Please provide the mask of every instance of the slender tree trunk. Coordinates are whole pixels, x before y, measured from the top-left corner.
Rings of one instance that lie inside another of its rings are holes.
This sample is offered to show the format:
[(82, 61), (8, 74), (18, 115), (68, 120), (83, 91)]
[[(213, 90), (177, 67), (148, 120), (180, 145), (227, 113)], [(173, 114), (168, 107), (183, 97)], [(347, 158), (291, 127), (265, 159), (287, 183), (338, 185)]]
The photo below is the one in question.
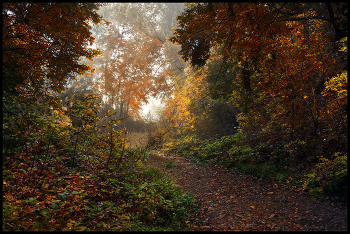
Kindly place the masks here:
[(331, 22), (335, 32), (335, 40), (338, 41), (341, 39), (341, 33), (339, 28), (335, 21), (334, 12), (330, 2), (326, 2), (327, 9), (329, 14), (329, 18)]
[(120, 105), (120, 114), (119, 118), (123, 118), (123, 112), (124, 104), (121, 100)]

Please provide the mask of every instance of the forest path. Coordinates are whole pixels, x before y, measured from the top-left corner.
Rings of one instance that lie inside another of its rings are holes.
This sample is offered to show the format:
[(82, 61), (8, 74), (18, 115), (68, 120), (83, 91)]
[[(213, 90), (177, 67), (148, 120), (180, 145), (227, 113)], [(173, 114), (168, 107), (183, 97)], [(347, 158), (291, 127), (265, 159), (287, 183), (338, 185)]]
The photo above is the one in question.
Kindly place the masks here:
[[(338, 203), (328, 200), (313, 197), (294, 191), (280, 187), (276, 182), (268, 179), (259, 180), (252, 176), (244, 174), (234, 170), (230, 170), (224, 167), (211, 165), (206, 163), (195, 162), (190, 159), (181, 157), (176, 155), (165, 155), (157, 151), (152, 151), (148, 160), (145, 164), (162, 169), (168, 175), (172, 177), (177, 178), (176, 183), (183, 187), (184, 191), (192, 193), (200, 202), (201, 206), (200, 211), (205, 221), (195, 228), (195, 230), (234, 231), (269, 231), (273, 230), (290, 231), (347, 231), (347, 205), (342, 203)], [(167, 163), (169, 167), (172, 161), (174, 164), (174, 168), (166, 168)]]

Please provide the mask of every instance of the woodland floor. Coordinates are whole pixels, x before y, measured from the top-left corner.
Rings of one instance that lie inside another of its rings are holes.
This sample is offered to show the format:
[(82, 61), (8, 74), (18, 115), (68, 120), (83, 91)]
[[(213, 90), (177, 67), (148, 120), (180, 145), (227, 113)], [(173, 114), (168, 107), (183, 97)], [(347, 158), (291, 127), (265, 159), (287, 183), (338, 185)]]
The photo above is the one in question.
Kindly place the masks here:
[[(177, 155), (165, 155), (157, 151), (152, 151), (148, 160), (145, 164), (160, 168), (166, 172), (168, 176), (176, 178), (176, 183), (183, 187), (184, 191), (192, 193), (199, 200), (200, 206), (199, 214), (204, 218), (201, 223), (194, 227), (194, 230), (212, 231), (326, 231), (347, 231), (347, 199), (335, 200), (328, 197), (315, 198), (301, 193), (284, 188), (274, 181), (270, 179), (258, 179), (251, 175), (247, 175), (235, 170), (225, 168), (204, 163), (195, 162), (188, 158), (184, 158)], [(173, 168), (166, 168), (166, 163), (171, 160), (175, 164)]]

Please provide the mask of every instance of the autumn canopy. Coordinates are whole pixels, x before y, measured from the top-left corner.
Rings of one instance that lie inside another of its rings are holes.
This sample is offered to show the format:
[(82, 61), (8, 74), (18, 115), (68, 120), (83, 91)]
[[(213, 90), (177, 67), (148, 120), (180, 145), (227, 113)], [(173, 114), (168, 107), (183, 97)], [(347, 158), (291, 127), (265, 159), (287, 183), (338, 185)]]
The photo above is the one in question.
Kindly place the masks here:
[[(239, 170), (263, 178), (268, 177), (288, 188), (313, 196), (347, 194), (347, 3), (265, 3), (243, 2), (169, 3), (74, 3), (56, 2), (49, 3), (3, 2), (2, 6), (3, 32), (2, 56), (3, 104), (2, 158), (3, 162), (3, 230), (8, 231), (175, 231), (192, 230), (199, 221), (195, 197), (185, 192), (160, 170), (143, 164), (156, 149), (167, 157), (176, 154), (192, 160), (212, 163)], [(176, 166), (170, 159), (164, 167), (170, 170)], [(147, 105), (151, 99), (158, 105)]]
[[(200, 73), (203, 81), (207, 82), (208, 92), (214, 100), (222, 99), (234, 105), (238, 110), (237, 119), (240, 129), (251, 141), (272, 139), (287, 141), (304, 140), (308, 139), (313, 146), (327, 145), (331, 139), (336, 140), (341, 147), (345, 147), (347, 92), (347, 67), (345, 50), (347, 26), (345, 17), (346, 5), (340, 4), (311, 4), (277, 3), (273, 4), (253, 3), (198, 3), (189, 5), (178, 18), (179, 27), (170, 40), (181, 45), (180, 55), (185, 61), (189, 61), (192, 67), (198, 73), (193, 79)], [(189, 105), (183, 102), (190, 114), (196, 100), (190, 97)], [(199, 92), (196, 97), (204, 97)], [(217, 70), (213, 73), (215, 65)]]

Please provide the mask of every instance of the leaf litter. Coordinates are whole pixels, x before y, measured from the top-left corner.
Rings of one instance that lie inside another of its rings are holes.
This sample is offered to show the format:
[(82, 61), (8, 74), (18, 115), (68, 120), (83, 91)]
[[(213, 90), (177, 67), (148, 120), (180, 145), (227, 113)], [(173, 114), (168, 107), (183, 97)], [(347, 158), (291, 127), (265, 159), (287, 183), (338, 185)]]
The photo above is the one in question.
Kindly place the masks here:
[[(222, 166), (217, 166), (193, 161), (175, 154), (169, 155), (165, 155), (158, 151), (152, 151), (151, 156), (145, 164), (161, 168), (170, 177), (176, 178), (176, 183), (183, 187), (184, 191), (194, 194), (200, 205), (198, 212), (199, 217), (198, 222), (193, 228), (194, 231), (347, 231), (347, 205), (340, 203), (335, 203), (329, 199), (312, 197), (283, 187), (276, 182), (270, 179), (257, 179), (256, 177), (242, 173), (234, 169), (230, 170)], [(175, 166), (170, 169), (166, 169), (166, 163), (170, 160), (174, 161)]]

